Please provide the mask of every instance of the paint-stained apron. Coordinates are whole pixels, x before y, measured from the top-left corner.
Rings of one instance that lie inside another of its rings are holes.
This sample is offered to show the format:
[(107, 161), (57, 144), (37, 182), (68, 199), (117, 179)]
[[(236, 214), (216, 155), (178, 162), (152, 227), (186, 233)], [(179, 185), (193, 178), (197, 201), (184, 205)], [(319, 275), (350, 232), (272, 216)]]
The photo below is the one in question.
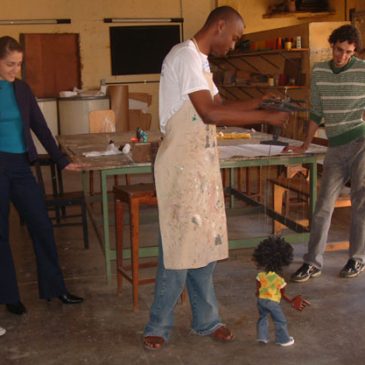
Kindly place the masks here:
[[(163, 247), (164, 263), (166, 269), (186, 269), (203, 267), (211, 262), (228, 258), (228, 244), (225, 208), (222, 181), (220, 173), (215, 125), (204, 124), (189, 99), (182, 106), (167, 123), (166, 132), (157, 154), (155, 164), (155, 177), (158, 203), (160, 226)], [(212, 89), (213, 83), (211, 73), (204, 73)]]

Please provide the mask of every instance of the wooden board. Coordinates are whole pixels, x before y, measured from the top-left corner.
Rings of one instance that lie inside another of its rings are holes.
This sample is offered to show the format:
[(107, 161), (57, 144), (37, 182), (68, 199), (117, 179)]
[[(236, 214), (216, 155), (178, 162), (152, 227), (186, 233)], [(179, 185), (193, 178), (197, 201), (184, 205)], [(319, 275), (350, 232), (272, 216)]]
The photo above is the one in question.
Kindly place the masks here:
[(78, 34), (44, 34), (40, 33), (28, 34), (20, 34), (20, 41), (24, 48), (23, 72), (22, 76), (32, 89), (33, 93), (39, 98), (54, 97), (58, 97), (60, 91), (72, 90), (74, 87), (81, 88), (80, 64), (79, 49), (79, 38)]

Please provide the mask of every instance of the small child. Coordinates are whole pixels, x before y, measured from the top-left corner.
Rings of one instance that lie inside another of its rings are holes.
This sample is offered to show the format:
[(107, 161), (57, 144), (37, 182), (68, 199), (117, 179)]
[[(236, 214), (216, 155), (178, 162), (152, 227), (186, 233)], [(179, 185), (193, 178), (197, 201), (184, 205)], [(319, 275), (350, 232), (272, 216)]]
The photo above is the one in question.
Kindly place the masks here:
[(304, 307), (310, 303), (299, 296), (289, 299), (285, 294), (286, 281), (281, 277), (283, 266), (287, 266), (293, 261), (293, 248), (285, 239), (277, 236), (271, 236), (260, 243), (254, 251), (253, 255), (253, 259), (256, 263), (258, 268), (264, 269), (264, 271), (259, 272), (256, 278), (257, 282), (257, 303), (259, 314), (259, 318), (257, 324), (257, 341), (265, 344), (269, 342), (268, 323), (268, 315), (270, 314), (275, 325), (276, 343), (281, 346), (290, 346), (294, 344), (294, 338), (288, 335), (287, 321), (280, 305), (281, 296), (296, 309), (300, 311), (304, 309)]
[(4, 335), (6, 332), (6, 330), (4, 328), (0, 327), (0, 336)]

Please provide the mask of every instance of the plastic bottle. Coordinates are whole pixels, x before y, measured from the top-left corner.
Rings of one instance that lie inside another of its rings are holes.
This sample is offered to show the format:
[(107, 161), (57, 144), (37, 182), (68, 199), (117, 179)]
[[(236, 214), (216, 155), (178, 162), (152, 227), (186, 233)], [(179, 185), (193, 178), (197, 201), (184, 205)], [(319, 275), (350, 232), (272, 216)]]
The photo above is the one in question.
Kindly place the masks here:
[(296, 48), (300, 49), (301, 47), (302, 49), (301, 40), (301, 36), (297, 36), (296, 39)]

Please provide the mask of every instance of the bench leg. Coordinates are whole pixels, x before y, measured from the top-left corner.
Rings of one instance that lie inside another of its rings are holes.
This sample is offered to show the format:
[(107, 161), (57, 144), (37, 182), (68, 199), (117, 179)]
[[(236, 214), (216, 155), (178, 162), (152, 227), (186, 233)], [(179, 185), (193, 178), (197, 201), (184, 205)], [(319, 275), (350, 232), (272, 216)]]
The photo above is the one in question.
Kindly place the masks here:
[(123, 203), (119, 200), (115, 200), (115, 218), (116, 236), (116, 240), (117, 276), (117, 289), (120, 293), (122, 289), (123, 280), (123, 276), (121, 271), (123, 266), (123, 230), (124, 214)]
[(138, 310), (138, 298), (139, 276), (139, 201), (132, 199), (130, 206), (130, 224), (131, 226), (130, 231), (131, 235), (130, 239), (131, 243), (132, 273), (133, 305), (133, 310)]
[[(273, 201), (272, 203), (273, 209), (276, 213), (281, 214), (282, 214), (283, 203), (284, 195), (286, 191), (286, 189), (275, 184), (273, 184), (273, 190), (272, 197)], [(275, 234), (280, 234), (283, 229), (285, 226), (273, 219), (272, 224), (272, 233)]]

